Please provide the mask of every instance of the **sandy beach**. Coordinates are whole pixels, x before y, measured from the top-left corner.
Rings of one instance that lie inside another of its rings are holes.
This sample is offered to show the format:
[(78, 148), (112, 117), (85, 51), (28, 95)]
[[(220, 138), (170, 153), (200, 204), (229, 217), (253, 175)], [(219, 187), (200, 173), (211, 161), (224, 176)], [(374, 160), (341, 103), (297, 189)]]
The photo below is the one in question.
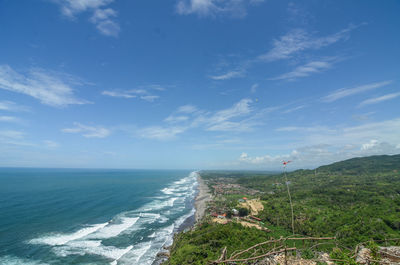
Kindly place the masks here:
[(196, 197), (195, 202), (195, 210), (196, 208), (195, 217), (195, 221), (196, 223), (203, 218), (206, 208), (207, 202), (211, 200), (211, 196), (210, 191), (208, 187), (203, 180), (199, 174), (197, 178), (198, 184), (198, 189), (199, 191)]

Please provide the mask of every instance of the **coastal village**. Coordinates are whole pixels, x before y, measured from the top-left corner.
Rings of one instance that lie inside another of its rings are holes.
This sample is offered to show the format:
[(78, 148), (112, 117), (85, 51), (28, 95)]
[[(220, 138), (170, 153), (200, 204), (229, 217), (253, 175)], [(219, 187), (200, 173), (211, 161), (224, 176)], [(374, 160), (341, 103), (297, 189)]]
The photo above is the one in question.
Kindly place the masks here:
[[(261, 219), (257, 217), (258, 213), (264, 210), (263, 202), (256, 196), (261, 194), (261, 192), (257, 190), (244, 187), (239, 184), (237, 184), (233, 178), (216, 178), (209, 180), (205, 184), (207, 187), (207, 192), (211, 188), (209, 192), (213, 194), (206, 203), (205, 212), (206, 218), (212, 222), (222, 224), (226, 224), (230, 222), (235, 222), (239, 223), (245, 227), (253, 227), (268, 232), (269, 230), (264, 224)], [(242, 196), (244, 194), (249, 197)]]

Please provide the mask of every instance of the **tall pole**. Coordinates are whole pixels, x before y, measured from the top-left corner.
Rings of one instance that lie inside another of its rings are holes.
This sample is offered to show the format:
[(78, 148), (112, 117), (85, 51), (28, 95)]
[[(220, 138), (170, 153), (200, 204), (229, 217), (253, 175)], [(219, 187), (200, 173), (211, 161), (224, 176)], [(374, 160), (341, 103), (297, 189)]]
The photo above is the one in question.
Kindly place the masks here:
[(294, 215), (292, 201), (290, 191), (289, 184), (287, 179), (286, 170), (286, 163), (283, 164), (284, 170), (284, 175), (287, 188), (288, 195), (291, 208), (291, 219), (292, 231), (293, 236), (294, 234)]

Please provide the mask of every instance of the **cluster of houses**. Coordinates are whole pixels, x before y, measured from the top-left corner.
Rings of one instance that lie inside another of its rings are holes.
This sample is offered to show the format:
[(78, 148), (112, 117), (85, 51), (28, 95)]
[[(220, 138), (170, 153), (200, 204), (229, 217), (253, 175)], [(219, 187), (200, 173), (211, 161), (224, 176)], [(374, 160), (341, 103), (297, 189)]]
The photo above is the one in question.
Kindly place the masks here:
[(231, 183), (236, 181), (234, 179), (226, 178), (222, 178), (220, 179), (216, 179), (212, 181), (215, 182), (211, 185), (214, 191), (214, 194), (217, 195), (239, 194), (245, 194), (254, 195), (260, 193), (260, 191), (252, 189), (247, 188), (240, 185), (241, 184), (233, 183)]

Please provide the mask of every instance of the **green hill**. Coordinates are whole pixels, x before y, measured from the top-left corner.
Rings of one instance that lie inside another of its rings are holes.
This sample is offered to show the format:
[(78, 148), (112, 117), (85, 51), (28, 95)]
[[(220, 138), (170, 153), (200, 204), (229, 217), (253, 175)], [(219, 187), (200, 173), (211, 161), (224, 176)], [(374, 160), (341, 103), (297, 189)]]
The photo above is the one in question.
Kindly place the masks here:
[(335, 172), (339, 172), (358, 175), (361, 173), (374, 173), (385, 172), (395, 170), (400, 170), (400, 155), (381, 155), (379, 156), (361, 157), (349, 159), (347, 160), (320, 167), (317, 169), (320, 171)]
[[(295, 234), (303, 236), (330, 236), (338, 238), (334, 244), (322, 246), (324, 251), (331, 252), (333, 258), (344, 258), (349, 260), (341, 264), (354, 264), (351, 257), (354, 253), (352, 249), (362, 242), (373, 241), (381, 243), (388, 239), (400, 237), (400, 155), (355, 158), (320, 167), (315, 170), (296, 170), (287, 174), (293, 202)], [(202, 172), (208, 181), (233, 182), (245, 188), (261, 191), (257, 196), (263, 201), (264, 209), (258, 216), (272, 232), (266, 233), (254, 228), (246, 228), (234, 223), (223, 225), (206, 222), (192, 231), (178, 235), (171, 252), (171, 258), (168, 264), (206, 264), (211, 260), (218, 259), (222, 247), (227, 246), (228, 254), (246, 248), (270, 238), (277, 238), (291, 234), (291, 213), (285, 181), (284, 174), (254, 174), (250, 172), (236, 173), (231, 176), (227, 173)], [(240, 195), (223, 195), (221, 202), (231, 207), (237, 203), (237, 199)], [(390, 244), (399, 244), (399, 241), (391, 241)], [(245, 194), (240, 196), (252, 197)], [(341, 249), (338, 253), (337, 245)], [(310, 257), (314, 256), (308, 252)]]
[[(320, 167), (315, 170), (298, 170), (287, 174), (290, 184), (295, 216), (295, 231), (300, 234), (318, 236), (336, 236), (345, 243), (350, 246), (369, 239), (381, 240), (385, 238), (400, 236), (400, 155), (386, 156), (386, 155), (351, 159)], [(290, 227), (289, 208), (286, 189), (282, 174), (272, 176), (256, 177), (238, 180), (241, 185), (261, 190), (268, 193), (261, 198), (265, 201), (266, 208), (261, 218), (273, 225)]]

